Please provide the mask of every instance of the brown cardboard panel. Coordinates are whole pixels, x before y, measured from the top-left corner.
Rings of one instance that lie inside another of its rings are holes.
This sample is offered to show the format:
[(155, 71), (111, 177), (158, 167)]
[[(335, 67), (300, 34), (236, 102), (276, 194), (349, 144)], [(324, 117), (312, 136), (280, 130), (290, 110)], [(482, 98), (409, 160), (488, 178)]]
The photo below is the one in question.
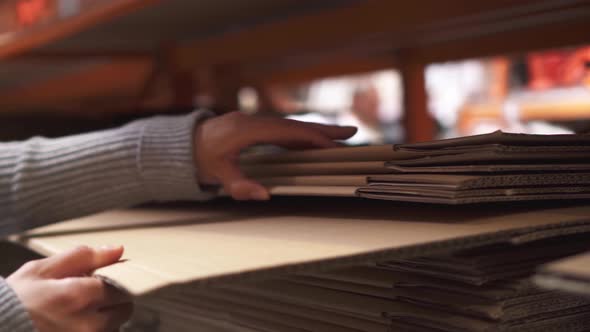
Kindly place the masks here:
[(534, 277), (535, 284), (548, 289), (553, 289), (568, 292), (587, 297), (590, 297), (590, 252), (581, 254), (562, 259), (542, 266)]
[(464, 184), (476, 181), (485, 178), (485, 176), (452, 174), (385, 174), (381, 175), (373, 175), (369, 176), (369, 182), (386, 183), (388, 182), (393, 183), (406, 183), (412, 185), (418, 185), (422, 184), (431, 185), (444, 185), (451, 189), (461, 189)]
[(296, 185), (290, 186), (288, 185), (280, 186), (270, 186), (269, 191), (272, 195), (291, 196), (312, 196), (335, 197), (354, 197), (359, 186), (308, 186)]
[(445, 290), (441, 288), (411, 288), (395, 287), (383, 288), (348, 282), (336, 281), (319, 277), (306, 277), (299, 276), (287, 278), (289, 281), (351, 293), (373, 296), (379, 298), (386, 298), (461, 315), (473, 316), (486, 319), (516, 320), (588, 304), (588, 302), (573, 296), (569, 296), (559, 293), (540, 290), (527, 294), (518, 294), (520, 290), (514, 289), (510, 298), (500, 300), (481, 297), (477, 292), (470, 294)]
[(518, 331), (535, 332), (539, 331), (548, 332), (577, 331), (587, 331), (590, 326), (590, 306), (584, 306), (576, 308), (563, 310), (556, 312), (551, 315), (541, 315), (533, 319), (527, 320), (512, 324), (505, 324), (499, 331)]
[(559, 233), (589, 224), (590, 206), (547, 206), (543, 208), (531, 206), (507, 206), (503, 209), (474, 207), (458, 210), (451, 207), (428, 207), (352, 199), (292, 199), (259, 204), (228, 202), (215, 202), (182, 209), (143, 209), (107, 212), (38, 229), (30, 233), (22, 239), (23, 243), (43, 254), (55, 254), (79, 245), (100, 246), (106, 244), (122, 244), (126, 246), (125, 261), (97, 271), (137, 296), (172, 284), (263, 277), (301, 270), (312, 270), (394, 258), (410, 254), (423, 256), (434, 251), (453, 250), (492, 242), (505, 241), (539, 231), (548, 237), (546, 228), (561, 227)]
[(473, 199), (479, 197), (512, 197), (516, 198), (519, 196), (526, 195), (530, 196), (537, 195), (558, 194), (563, 195), (572, 194), (577, 195), (590, 193), (590, 186), (566, 186), (540, 186), (522, 187), (494, 189), (463, 189), (459, 190), (449, 189), (447, 185), (433, 184), (434, 185), (422, 184), (400, 183), (380, 183), (379, 182), (358, 188), (361, 193), (378, 193), (430, 197), (435, 198), (460, 199)]
[(271, 315), (275, 312), (278, 312), (321, 322), (343, 326), (361, 331), (374, 332), (386, 332), (389, 324), (386, 322), (377, 322), (340, 313), (301, 306), (296, 304), (273, 299), (260, 297), (252, 294), (245, 296), (241, 293), (227, 289), (216, 288), (208, 289), (197, 289), (191, 288), (187, 289), (183, 288), (175, 292), (167, 292), (166, 298), (174, 300), (193, 298), (197, 298), (205, 301), (212, 299), (240, 306), (254, 308), (266, 314)]
[(484, 246), (472, 249), (455, 252), (445, 255), (404, 259), (396, 260), (398, 262), (407, 262), (412, 264), (416, 267), (420, 267), (442, 271), (452, 271), (456, 273), (486, 274), (490, 272), (516, 268), (520, 264), (542, 260), (554, 260), (555, 258), (564, 257), (590, 249), (590, 237), (587, 233), (586, 234), (572, 235), (521, 244), (512, 244), (512, 243)]
[(477, 145), (498, 144), (524, 146), (541, 146), (564, 145), (590, 145), (590, 135), (579, 134), (577, 135), (568, 134), (560, 135), (537, 135), (513, 133), (507, 133), (500, 131), (496, 131), (488, 134), (476, 135), (435, 141), (410, 144), (403, 144), (398, 147), (418, 149), (431, 149), (454, 148), (458, 146), (468, 146)]
[(357, 190), (358, 196), (371, 199), (387, 200), (403, 202), (428, 203), (437, 204), (455, 205), (483, 203), (499, 203), (527, 201), (556, 201), (563, 200), (572, 201), (579, 200), (580, 202), (590, 199), (590, 194), (586, 193), (571, 193), (565, 194), (561, 193), (553, 194), (509, 195), (481, 196), (476, 196), (460, 198), (449, 198), (429, 196), (419, 195), (410, 195), (394, 193), (390, 194), (382, 190), (374, 190), (369, 187), (364, 187)]
[(431, 173), (443, 174), (452, 173), (505, 173), (544, 172), (552, 173), (559, 172), (590, 172), (590, 164), (511, 164), (481, 165), (469, 165), (447, 166), (400, 166), (393, 162), (389, 162), (385, 165), (393, 172), (414, 174)]
[(356, 187), (363, 186), (368, 184), (368, 175), (323, 175), (319, 176), (293, 176), (271, 177), (258, 179), (261, 184), (272, 187), (276, 186), (345, 186)]
[[(583, 143), (583, 145), (573, 145), (569, 144), (561, 145), (553, 145), (549, 146), (545, 145), (520, 145), (496, 143), (490, 143), (492, 144), (472, 145), (457, 145), (457, 146), (432, 149), (416, 148), (404, 146), (403, 144), (394, 146), (394, 151), (400, 151), (414, 153), (419, 157), (419, 154), (442, 155), (449, 155), (470, 154), (484, 151), (494, 153), (521, 153), (540, 154), (560, 152), (572, 152), (585, 153), (590, 152), (590, 145)], [(434, 141), (433, 143), (440, 142), (438, 141)]]
[(527, 164), (557, 163), (561, 164), (566, 163), (578, 163), (587, 164), (587, 157), (589, 152), (585, 151), (580, 152), (576, 151), (534, 152), (512, 152), (479, 150), (470, 153), (452, 154), (443, 154), (439, 151), (438, 155), (426, 155), (422, 157), (414, 158), (409, 158), (402, 160), (397, 160), (395, 164), (401, 166), (435, 166), (458, 165), (489, 164)]
[(487, 174), (473, 175), (449, 174), (393, 174), (373, 175), (369, 176), (369, 183), (391, 183), (395, 185), (399, 183), (410, 186), (421, 185), (431, 185), (435, 188), (446, 188), (459, 190), (474, 189), (497, 188), (540, 187), (574, 185), (578, 187), (590, 185), (590, 173), (537, 174), (523, 173), (511, 174), (491, 175)]
[[(566, 158), (583, 161), (590, 148), (590, 135), (532, 135), (496, 132), (488, 134), (412, 144), (352, 147), (271, 153), (259, 153), (243, 155), (240, 159), (242, 165), (261, 165), (283, 163), (357, 162), (366, 161), (383, 161), (400, 160), (400, 165), (411, 164), (434, 164), (441, 162), (454, 164), (469, 161), (477, 161), (508, 160), (514, 162), (518, 160), (530, 161), (535, 159), (540, 160), (562, 160)], [(419, 159), (416, 161), (402, 161), (407, 159)], [(429, 158), (434, 158), (432, 163), (427, 162)]]
[(590, 253), (582, 253), (584, 254), (577, 255), (550, 263), (543, 267), (544, 271), (551, 272), (562, 275), (568, 275), (572, 277), (578, 279), (585, 280), (587, 279), (590, 283)]
[[(296, 196), (319, 197), (357, 197), (356, 192), (359, 186), (336, 185), (332, 186), (304, 185), (266, 185), (267, 189), (272, 196)], [(224, 197), (230, 197), (223, 189), (219, 191), (219, 196)]]
[(455, 330), (462, 330), (472, 326), (474, 331), (484, 331), (496, 323), (492, 321), (459, 315), (450, 315), (449, 312), (407, 303), (358, 294), (343, 292), (322, 288), (286, 282), (268, 281), (260, 284), (234, 287), (230, 289), (236, 289), (246, 294), (253, 294), (271, 298), (282, 299), (310, 307), (339, 312), (355, 314), (376, 320), (382, 320), (384, 316), (398, 317), (400, 321), (417, 319), (455, 328)]
[(393, 145), (381, 145), (379, 146), (347, 147), (327, 149), (322, 149), (298, 151), (292, 151), (277, 153), (246, 154), (240, 157), (240, 163), (244, 165), (249, 164), (264, 164), (287, 163), (304, 163), (309, 162), (313, 163), (328, 162), (354, 162), (377, 161), (386, 161), (401, 158), (414, 157), (415, 153), (397, 152), (393, 152)]
[(422, 289), (384, 288), (320, 278), (298, 276), (286, 279), (291, 282), (350, 293), (365, 295), (381, 298), (390, 299), (404, 303), (408, 303), (429, 308), (452, 312), (467, 315), (472, 315), (486, 319), (500, 319), (503, 315), (503, 307), (501, 302), (497, 302), (470, 295), (443, 291), (444, 290)]
[(483, 285), (474, 285), (456, 281), (428, 276), (423, 274), (415, 274), (373, 267), (352, 267), (350, 268), (342, 269), (320, 273), (306, 274), (313, 277), (379, 287), (401, 289), (405, 289), (410, 292), (416, 289), (420, 291), (427, 291), (431, 290), (448, 292), (462, 294), (469, 296), (478, 297), (492, 301), (501, 301), (509, 299), (515, 296), (525, 296), (539, 291), (526, 280), (504, 280), (487, 283)]
[[(358, 330), (347, 327), (343, 325), (339, 325), (337, 320), (329, 322), (297, 315), (292, 312), (265, 309), (255, 306), (247, 305), (223, 300), (216, 296), (209, 296), (202, 294), (190, 295), (178, 293), (175, 294), (165, 295), (155, 300), (154, 303), (157, 307), (167, 308), (165, 310), (185, 312), (189, 315), (194, 314), (199, 309), (204, 308), (208, 311), (207, 316), (224, 319), (229, 323), (240, 323), (254, 327), (259, 327), (272, 326), (274, 331), (290, 331), (293, 329), (309, 331), (344, 332), (357, 332)], [(381, 331), (385, 331), (382, 327)]]
[(280, 176), (309, 175), (329, 175), (382, 174), (391, 172), (385, 165), (384, 161), (372, 161), (350, 162), (343, 161), (339, 162), (327, 162), (323, 163), (319, 162), (297, 163), (269, 164), (263, 164), (245, 165), (241, 166), (242, 171), (247, 175), (251, 177), (259, 178)]

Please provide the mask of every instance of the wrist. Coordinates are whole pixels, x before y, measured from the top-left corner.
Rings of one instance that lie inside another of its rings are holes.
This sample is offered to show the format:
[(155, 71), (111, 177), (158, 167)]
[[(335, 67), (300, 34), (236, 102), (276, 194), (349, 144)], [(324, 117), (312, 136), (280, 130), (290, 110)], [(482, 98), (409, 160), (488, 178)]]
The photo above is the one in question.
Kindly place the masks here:
[(162, 116), (153, 118), (146, 121), (143, 131), (138, 160), (138, 169), (145, 188), (151, 200), (160, 201), (203, 199), (201, 190), (199, 186), (197, 165), (194, 138), (201, 122), (211, 116), (210, 112), (198, 111), (185, 116)]
[(4, 279), (0, 278), (0, 302), (2, 305), (2, 310), (0, 310), (0, 326), (6, 329), (6, 331), (32, 332), (36, 331), (29, 314), (27, 310), (16, 293)]

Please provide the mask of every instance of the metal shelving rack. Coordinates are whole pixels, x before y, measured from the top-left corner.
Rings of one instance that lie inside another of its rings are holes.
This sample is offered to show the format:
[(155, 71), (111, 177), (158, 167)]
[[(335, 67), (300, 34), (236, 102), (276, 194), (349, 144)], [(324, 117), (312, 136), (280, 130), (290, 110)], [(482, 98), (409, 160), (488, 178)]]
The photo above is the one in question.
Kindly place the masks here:
[(270, 86), (298, 83), (328, 75), (345, 74), (383, 68), (398, 68), (402, 74), (405, 91), (405, 124), (408, 142), (432, 138), (435, 126), (427, 111), (423, 72), (427, 63), (582, 44), (590, 40), (590, 2), (569, 0), (524, 0), (448, 1), (422, 0), (402, 3), (388, 0), (251, 0), (247, 1), (213, 0), (198, 1), (182, 0), (12, 0), (0, 5), (0, 107), (3, 113), (48, 110), (55, 112), (84, 112), (95, 114), (192, 106), (195, 95), (206, 96), (222, 111), (237, 108), (237, 91), (244, 86), (253, 86), (261, 91)]

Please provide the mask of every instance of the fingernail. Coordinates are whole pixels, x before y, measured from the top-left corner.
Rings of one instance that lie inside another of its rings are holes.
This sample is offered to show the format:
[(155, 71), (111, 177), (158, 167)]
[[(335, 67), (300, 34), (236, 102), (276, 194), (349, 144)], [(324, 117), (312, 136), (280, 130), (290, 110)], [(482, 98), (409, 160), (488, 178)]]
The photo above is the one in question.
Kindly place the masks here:
[(267, 191), (262, 189), (258, 189), (251, 192), (249, 196), (250, 196), (251, 199), (256, 200), (267, 200), (270, 198), (268, 193)]

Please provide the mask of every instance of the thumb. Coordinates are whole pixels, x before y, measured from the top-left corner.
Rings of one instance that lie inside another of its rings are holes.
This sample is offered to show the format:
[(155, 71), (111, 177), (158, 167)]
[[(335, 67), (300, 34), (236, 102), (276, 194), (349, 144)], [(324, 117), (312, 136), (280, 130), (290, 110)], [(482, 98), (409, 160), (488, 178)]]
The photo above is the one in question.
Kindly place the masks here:
[(68, 277), (73, 277), (91, 274), (96, 269), (116, 263), (121, 257), (124, 250), (122, 246), (105, 246), (98, 249), (93, 249), (86, 246), (82, 246), (75, 249), (59, 254), (50, 257), (45, 260), (42, 275), (49, 277), (58, 279)]
[(268, 191), (265, 187), (258, 183), (245, 177), (235, 162), (230, 160), (226, 160), (218, 168), (217, 176), (223, 185), (225, 191), (237, 200), (268, 200), (270, 197)]

